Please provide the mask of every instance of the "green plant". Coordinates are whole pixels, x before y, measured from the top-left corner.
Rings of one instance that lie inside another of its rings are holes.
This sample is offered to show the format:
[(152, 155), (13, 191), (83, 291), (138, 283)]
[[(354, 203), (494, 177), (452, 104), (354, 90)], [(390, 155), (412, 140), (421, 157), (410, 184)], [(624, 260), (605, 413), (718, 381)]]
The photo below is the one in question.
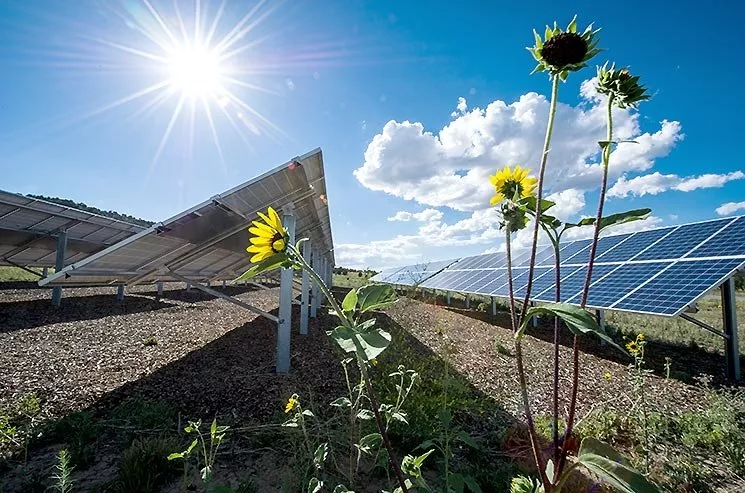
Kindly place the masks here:
[[(187, 426), (184, 428), (184, 432), (190, 435), (194, 433), (195, 437), (184, 451), (180, 452), (171, 453), (167, 455), (167, 460), (170, 461), (180, 459), (184, 461), (184, 482), (187, 478), (189, 462), (192, 456), (192, 453), (198, 445), (201, 453), (201, 460), (200, 477), (205, 483), (209, 484), (212, 476), (214, 466), (218, 451), (225, 438), (229, 426), (218, 426), (216, 418), (212, 421), (208, 434), (199, 429), (202, 423), (201, 419), (195, 422), (189, 421)], [(206, 442), (209, 437), (209, 444)]]
[(499, 355), (509, 357), (513, 357), (512, 351), (507, 347), (500, 342), (495, 335), (493, 342), (495, 352)]
[(615, 410), (599, 410), (591, 413), (578, 423), (576, 430), (579, 435), (584, 438), (588, 436), (595, 437), (604, 441), (611, 442), (616, 438), (623, 428), (623, 420)]
[(542, 493), (544, 490), (538, 478), (537, 478), (520, 475), (513, 478), (510, 484), (510, 493)]
[(70, 493), (72, 490), (72, 481), (70, 477), (73, 468), (70, 463), (70, 456), (66, 449), (61, 449), (57, 455), (57, 462), (55, 465), (55, 472), (52, 478), (54, 483), (52, 489), (57, 493)]
[(154, 346), (158, 345), (159, 341), (155, 335), (151, 335), (147, 337), (142, 341), (142, 342), (144, 346), (148, 347), (149, 346)]
[(90, 466), (93, 462), (95, 458), (95, 450), (93, 445), (97, 439), (99, 427), (90, 412), (85, 411), (81, 411), (70, 414), (51, 424), (51, 436), (67, 444), (67, 449), (70, 455), (70, 463), (76, 468), (81, 470)]
[(147, 493), (156, 493), (173, 478), (178, 475), (179, 470), (178, 466), (167, 458), (169, 453), (178, 446), (178, 442), (173, 437), (157, 436), (148, 436), (135, 439), (129, 447), (123, 452), (122, 459), (115, 483), (115, 489), (123, 493), (134, 492)]
[(34, 438), (41, 422), (41, 401), (35, 393), (23, 394), (9, 409), (0, 409), (0, 457), (5, 449), (11, 453), (15, 450), (22, 449), (23, 453), (23, 460), (24, 464), (27, 462), (29, 442)]
[(164, 402), (140, 396), (135, 396), (126, 399), (115, 407), (110, 414), (109, 422), (113, 424), (127, 443), (133, 439), (137, 433), (142, 431), (161, 433), (175, 431), (178, 415), (176, 409)]
[(711, 491), (711, 485), (708, 479), (711, 472), (709, 468), (692, 458), (686, 455), (673, 455), (664, 463), (664, 471), (666, 475), (666, 482), (668, 487), (673, 491), (678, 492), (703, 493)]

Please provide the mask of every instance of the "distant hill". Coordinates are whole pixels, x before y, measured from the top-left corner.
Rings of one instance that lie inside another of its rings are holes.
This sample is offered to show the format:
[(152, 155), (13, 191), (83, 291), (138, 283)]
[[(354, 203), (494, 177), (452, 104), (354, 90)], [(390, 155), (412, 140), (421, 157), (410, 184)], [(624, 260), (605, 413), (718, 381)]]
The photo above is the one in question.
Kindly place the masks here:
[(92, 206), (89, 206), (84, 203), (56, 197), (51, 197), (40, 195), (29, 194), (26, 196), (55, 203), (63, 206), (70, 207), (103, 216), (133, 224), (145, 227), (148, 227), (154, 224), (154, 222), (131, 216), (132, 215), (123, 214), (113, 211), (105, 211)]

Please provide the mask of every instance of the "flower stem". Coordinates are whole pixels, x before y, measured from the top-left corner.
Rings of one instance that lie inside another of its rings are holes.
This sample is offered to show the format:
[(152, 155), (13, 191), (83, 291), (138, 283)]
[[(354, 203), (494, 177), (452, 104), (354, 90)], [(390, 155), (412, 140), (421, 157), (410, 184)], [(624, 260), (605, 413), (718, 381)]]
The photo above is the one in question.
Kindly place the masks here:
[[(515, 337), (515, 348), (517, 368), (522, 400), (528, 425), (528, 429), (535, 462), (545, 489), (548, 491), (551, 484), (548, 479), (541, 455), (541, 451), (536, 432), (531, 412), (522, 354), (521, 339)], [(509, 230), (506, 230), (507, 270), (510, 312), (513, 332), (517, 332), (518, 328), (515, 311), (511, 259), (511, 239)]]
[(558, 96), (559, 76), (556, 74), (552, 76), (552, 91), (546, 132), (538, 177), (536, 210), (535, 215), (535, 222), (534, 226), (528, 277), (525, 294), (522, 306), (521, 317), (521, 322), (527, 309), (530, 297), (534, 272), (534, 268), (542, 209), (543, 189), (545, 172), (554, 123)]
[[(376, 423), (388, 453), (389, 462), (396, 476), (400, 487), (403, 493), (408, 493), (403, 473), (394, 455), (391, 443), (379, 412), (379, 407), (366, 366), (366, 362), (357, 355), (357, 361), (360, 369), (375, 418)], [(352, 328), (355, 324), (345, 314), (324, 282), (302, 256), (293, 245), (288, 245), (288, 248), (294, 255), (303, 267), (315, 281), (326, 297), (339, 318), (345, 326)]]
[[(558, 464), (560, 459), (558, 421), (559, 421), (559, 358), (559, 339), (560, 319), (554, 316), (554, 356), (553, 379), (553, 435), (554, 457), (554, 464)], [(560, 292), (560, 245), (557, 234), (557, 239), (553, 242), (555, 262), (555, 300), (557, 303), (561, 301)], [(554, 475), (553, 481), (557, 481), (560, 470), (556, 468)]]
[[(593, 236), (591, 244), (586, 276), (582, 294), (580, 307), (585, 308), (587, 301), (592, 277), (592, 273), (601, 226), (604, 202), (607, 189), (609, 162), (611, 151), (611, 143), (613, 136), (613, 122), (612, 117), (613, 97), (609, 96), (607, 104), (607, 141), (602, 150), (602, 167), (603, 173)], [(573, 366), (572, 385), (565, 440), (569, 439), (573, 430), (575, 416), (579, 382), (579, 339), (576, 334), (573, 339)], [(563, 468), (568, 452), (564, 446), (558, 466), (559, 472)]]

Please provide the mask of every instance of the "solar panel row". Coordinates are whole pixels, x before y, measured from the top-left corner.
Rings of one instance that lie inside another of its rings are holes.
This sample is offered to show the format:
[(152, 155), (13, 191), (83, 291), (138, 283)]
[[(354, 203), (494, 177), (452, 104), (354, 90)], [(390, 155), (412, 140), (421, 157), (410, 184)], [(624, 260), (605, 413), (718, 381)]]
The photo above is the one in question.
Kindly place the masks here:
[[(720, 284), (745, 264), (745, 216), (602, 237), (598, 242), (587, 306), (661, 315), (676, 315), (707, 292)], [(503, 297), (509, 296), (506, 254), (496, 253), (468, 257), (450, 263), (438, 273), (424, 277), (426, 270), (414, 270), (414, 265), (376, 276), (373, 280), (398, 284), (419, 285), (424, 288)], [(586, 276), (591, 242), (585, 239), (568, 243), (560, 251), (560, 301), (579, 304)], [(535, 301), (548, 302), (557, 300), (554, 250), (550, 246), (537, 249), (531, 298)], [(519, 298), (526, 294), (531, 252), (518, 251), (513, 254), (513, 292)]]

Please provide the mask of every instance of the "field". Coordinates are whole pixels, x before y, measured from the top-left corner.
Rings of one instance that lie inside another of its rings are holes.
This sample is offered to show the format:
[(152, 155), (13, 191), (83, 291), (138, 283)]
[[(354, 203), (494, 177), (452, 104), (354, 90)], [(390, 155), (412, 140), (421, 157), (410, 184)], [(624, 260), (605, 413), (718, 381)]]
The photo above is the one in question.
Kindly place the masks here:
[[(304, 441), (326, 441), (336, 448), (324, 473), (329, 483), (346, 481), (344, 415), (327, 404), (347, 392), (339, 351), (325, 334), (335, 321), (324, 313), (311, 323), (309, 336), (293, 335), (291, 374), (278, 376), (273, 372), (275, 325), (224, 301), (212, 299), (175, 283), (167, 287), (163, 300), (155, 300), (152, 286), (133, 288), (123, 303), (116, 303), (113, 288), (67, 289), (61, 309), (50, 306), (48, 290), (16, 282), (0, 286), (0, 433), (0, 492), (43, 491), (51, 484), (57, 453), (64, 447), (72, 456), (74, 491), (217, 491), (213, 486), (229, 484), (238, 492), (301, 492), (309, 473)], [(618, 330), (618, 341), (642, 331), (647, 335), (645, 400), (649, 421), (642, 427), (630, 410), (636, 394), (630, 361), (591, 340), (584, 341), (581, 359), (580, 433), (598, 435), (620, 447), (642, 468), (647, 461), (650, 473), (669, 491), (743, 491), (745, 449), (736, 447), (737, 423), (745, 413), (745, 398), (740, 391), (725, 386), (720, 342), (686, 322), (608, 313), (608, 322)], [(402, 364), (420, 375), (405, 405), (409, 425), (395, 424), (391, 431), (401, 457), (426, 440), (467, 432), (477, 447), (457, 443), (450, 467), (478, 482), (483, 491), (506, 491), (509, 479), (520, 470), (529, 472), (529, 445), (522, 422), (517, 381), (514, 370), (513, 339), (504, 310), (493, 317), (479, 299), (466, 311), (459, 296), (446, 308), (442, 299), (416, 297), (403, 299), (377, 316), (393, 337), (393, 343), (371, 370), (382, 402), (396, 401), (396, 378), (388, 377)], [(231, 426), (215, 460), (213, 485), (203, 490), (195, 456), (190, 463), (163, 460), (167, 454), (184, 450), (195, 436), (183, 431), (187, 421), (201, 419), (209, 441), (209, 422)], [(532, 330), (524, 346), (537, 422), (548, 435), (547, 413), (550, 409), (548, 382), (551, 332), (544, 325)], [(355, 491), (375, 491), (392, 486), (386, 468), (364, 458), (356, 474)], [(302, 405), (313, 412), (305, 439), (298, 429), (284, 426), (286, 400), (296, 392)], [(277, 290), (255, 290), (229, 286), (227, 293), (276, 313)], [(697, 316), (717, 326), (718, 299), (706, 299)], [(443, 466), (442, 456), (432, 456), (425, 468), (434, 479)], [(437, 412), (446, 406), (454, 419), (445, 427)], [(564, 340), (561, 349), (562, 362), (569, 362), (571, 342)], [(569, 380), (570, 366), (561, 366), (561, 381)], [(739, 303), (740, 320), (745, 320), (745, 307)]]

